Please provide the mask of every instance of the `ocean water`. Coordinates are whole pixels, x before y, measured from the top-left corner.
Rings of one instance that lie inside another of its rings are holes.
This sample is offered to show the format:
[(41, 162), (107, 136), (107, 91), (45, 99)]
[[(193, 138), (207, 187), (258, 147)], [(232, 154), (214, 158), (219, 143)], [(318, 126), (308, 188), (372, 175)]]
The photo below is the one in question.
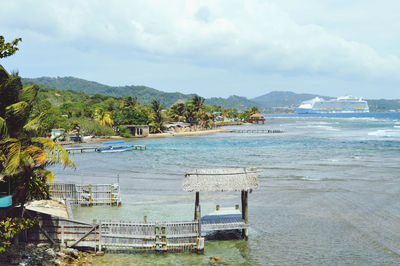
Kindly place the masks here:
[[(96, 265), (200, 265), (208, 263), (210, 257), (217, 255), (231, 265), (283, 265), (313, 264), (343, 265), (348, 264), (365, 265), (400, 264), (400, 113), (371, 113), (322, 116), (273, 115), (268, 117), (265, 125), (238, 126), (231, 128), (280, 129), (286, 132), (281, 134), (256, 134), (222, 133), (209, 135), (132, 140), (133, 144), (145, 144), (148, 150), (117, 153), (78, 153), (71, 156), (77, 167), (76, 171), (54, 167), (57, 182), (92, 183), (103, 183), (120, 182), (123, 203), (121, 207), (97, 207), (73, 208), (75, 218), (89, 221), (95, 219), (133, 220), (142, 221), (145, 214), (149, 220), (193, 220), (194, 194), (182, 191), (184, 171), (195, 168), (240, 166), (259, 168), (259, 187), (249, 195), (249, 221), (251, 225), (248, 241), (206, 241), (205, 255), (189, 254), (107, 254), (103, 257), (96, 258)], [(222, 206), (233, 206), (240, 202), (240, 193), (199, 193), (203, 214), (214, 211), (216, 203)]]

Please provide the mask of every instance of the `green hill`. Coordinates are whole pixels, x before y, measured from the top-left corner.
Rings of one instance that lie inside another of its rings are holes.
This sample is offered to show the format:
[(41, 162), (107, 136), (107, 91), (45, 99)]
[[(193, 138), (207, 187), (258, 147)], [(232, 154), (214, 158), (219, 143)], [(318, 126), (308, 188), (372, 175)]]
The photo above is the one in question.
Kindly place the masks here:
[(254, 106), (258, 108), (259, 110), (264, 112), (268, 111), (263, 105), (256, 103), (253, 101), (247, 99), (247, 98), (234, 95), (231, 96), (227, 98), (214, 97), (206, 99), (205, 103), (208, 105), (215, 105), (220, 106), (224, 108), (235, 108), (240, 111), (243, 111), (248, 109)]
[[(73, 77), (59, 77), (55, 78), (47, 77), (41, 77), (32, 79), (28, 78), (23, 78), (22, 80), (25, 85), (36, 83), (45, 88), (54, 88), (62, 90), (69, 90), (81, 92), (88, 94), (98, 94), (119, 97), (124, 97), (128, 96), (137, 97), (139, 102), (143, 104), (149, 104), (154, 99), (159, 100), (164, 107), (169, 107), (179, 100), (189, 100), (197, 94), (185, 94), (177, 92), (173, 93), (164, 92), (145, 86), (110, 86), (91, 81), (86, 80)], [(235, 96), (231, 96), (227, 99), (221, 98), (216, 98), (206, 99), (206, 103), (210, 105), (216, 104), (224, 108), (236, 108), (239, 110), (245, 110), (253, 106), (257, 106), (261, 110), (263, 110), (262, 106), (249, 100), (244, 97)]]
[(119, 97), (124, 97), (128, 96), (137, 97), (139, 102), (145, 104), (149, 104), (154, 99), (159, 100), (164, 106), (169, 107), (178, 100), (182, 99), (187, 100), (191, 99), (195, 94), (170, 93), (164, 92), (145, 86), (110, 86), (91, 81), (86, 80), (73, 77), (59, 77), (55, 78), (47, 77), (42, 77), (33, 79), (25, 78), (21, 79), (25, 85), (36, 83), (46, 88), (54, 88), (64, 90), (70, 90), (82, 92), (88, 94), (98, 94)]

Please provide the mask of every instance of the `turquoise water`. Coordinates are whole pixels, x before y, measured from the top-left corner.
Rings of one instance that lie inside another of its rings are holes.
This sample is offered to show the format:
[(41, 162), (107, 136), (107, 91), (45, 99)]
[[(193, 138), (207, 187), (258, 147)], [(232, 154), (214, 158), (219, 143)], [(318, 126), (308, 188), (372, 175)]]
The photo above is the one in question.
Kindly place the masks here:
[[(239, 126), (235, 128), (281, 129), (286, 132), (282, 134), (254, 134), (222, 133), (209, 135), (132, 140), (132, 144), (147, 144), (147, 150), (109, 154), (97, 153), (73, 154), (72, 158), (78, 167), (77, 171), (54, 168), (59, 182), (91, 183), (114, 183), (119, 175), (123, 203), (121, 207), (95, 207), (74, 209), (75, 218), (85, 220), (97, 219), (132, 220), (142, 220), (145, 214), (149, 220), (192, 220), (195, 195), (182, 191), (183, 174), (186, 170), (194, 168), (241, 166), (259, 168), (259, 188), (249, 195), (249, 221), (251, 225), (249, 241), (231, 241), (207, 242), (205, 255), (187, 254), (170, 254), (163, 256), (151, 254), (108, 254), (96, 260), (97, 264), (124, 265), (196, 265), (207, 264), (211, 256), (219, 255), (230, 264), (258, 265), (279, 264), (400, 264), (400, 113), (323, 116), (268, 116), (266, 125)], [(203, 214), (213, 211), (216, 205), (233, 206), (240, 202), (240, 193), (201, 193), (200, 197)]]

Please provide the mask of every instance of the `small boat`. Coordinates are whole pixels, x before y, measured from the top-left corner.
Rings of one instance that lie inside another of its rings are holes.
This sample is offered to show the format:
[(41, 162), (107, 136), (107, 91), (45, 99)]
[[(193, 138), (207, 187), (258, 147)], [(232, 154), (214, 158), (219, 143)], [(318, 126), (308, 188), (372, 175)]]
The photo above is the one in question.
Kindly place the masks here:
[(121, 144), (125, 143), (122, 139), (121, 141), (117, 141), (103, 142), (103, 145), (110, 145), (108, 146), (104, 146), (97, 149), (98, 152), (119, 152), (131, 150), (133, 149), (133, 145), (114, 145), (117, 144)]

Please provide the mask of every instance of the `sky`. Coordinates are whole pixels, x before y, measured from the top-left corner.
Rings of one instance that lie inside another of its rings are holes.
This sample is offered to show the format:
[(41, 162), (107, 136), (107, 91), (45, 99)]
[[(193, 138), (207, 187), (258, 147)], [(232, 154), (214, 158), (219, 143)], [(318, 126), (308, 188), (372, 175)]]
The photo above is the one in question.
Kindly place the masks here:
[(0, 11), (0, 33), (9, 41), (21, 37), (20, 50), (13, 56), (0, 60), (5, 69), (19, 71), (21, 76), (31, 78), (45, 76), (55, 77), (72, 76), (109, 85), (143, 85), (169, 92), (195, 93), (204, 97), (225, 97), (236, 95), (252, 98), (274, 91), (292, 91), (298, 93), (311, 93), (335, 97), (348, 94), (369, 99), (375, 98), (400, 99), (400, 1), (396, 0), (218, 0), (134, 0), (128, 1), (94, 0), (76, 1), (46, 0), (29, 1), (2, 1)]

